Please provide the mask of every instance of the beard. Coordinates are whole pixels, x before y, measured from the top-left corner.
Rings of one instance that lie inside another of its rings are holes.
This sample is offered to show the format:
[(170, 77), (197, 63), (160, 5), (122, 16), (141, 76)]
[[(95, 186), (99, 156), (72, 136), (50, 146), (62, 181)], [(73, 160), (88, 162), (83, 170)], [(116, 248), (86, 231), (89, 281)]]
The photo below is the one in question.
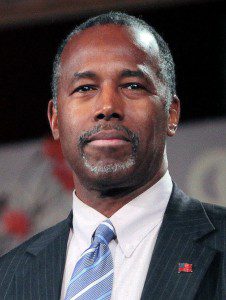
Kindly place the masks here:
[[(99, 124), (89, 131), (85, 131), (79, 138), (78, 147), (85, 167), (92, 173), (98, 175), (102, 175), (118, 173), (121, 171), (125, 171), (135, 165), (136, 161), (136, 156), (139, 143), (139, 139), (138, 135), (130, 130), (126, 127), (121, 125), (113, 125), (107, 124), (103, 125)], [(95, 164), (90, 162), (84, 151), (84, 147), (89, 143), (89, 139), (92, 135), (105, 130), (116, 130), (122, 132), (124, 132), (130, 141), (132, 145), (132, 149), (131, 153), (124, 161), (120, 161), (113, 163), (102, 165)]]
[(117, 163), (107, 164), (103, 166), (96, 166), (91, 164), (85, 156), (83, 156), (84, 161), (84, 165), (93, 173), (97, 175), (100, 175), (117, 173), (124, 170), (128, 169), (135, 165), (135, 158), (132, 154), (126, 161)]

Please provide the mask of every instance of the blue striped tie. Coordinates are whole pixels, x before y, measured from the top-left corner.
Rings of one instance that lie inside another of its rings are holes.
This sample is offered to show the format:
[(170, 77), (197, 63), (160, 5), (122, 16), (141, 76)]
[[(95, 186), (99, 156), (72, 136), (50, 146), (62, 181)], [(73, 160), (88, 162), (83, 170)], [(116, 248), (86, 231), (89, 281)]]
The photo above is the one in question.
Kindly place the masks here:
[(68, 287), (66, 295), (65, 300), (72, 300), (76, 299), (81, 300), (106, 300), (111, 298), (112, 287), (113, 281), (113, 264), (111, 252), (108, 245), (111, 240), (116, 238), (115, 230), (110, 220), (106, 220), (100, 224), (93, 235), (92, 242), (91, 246), (82, 254), (75, 267)]

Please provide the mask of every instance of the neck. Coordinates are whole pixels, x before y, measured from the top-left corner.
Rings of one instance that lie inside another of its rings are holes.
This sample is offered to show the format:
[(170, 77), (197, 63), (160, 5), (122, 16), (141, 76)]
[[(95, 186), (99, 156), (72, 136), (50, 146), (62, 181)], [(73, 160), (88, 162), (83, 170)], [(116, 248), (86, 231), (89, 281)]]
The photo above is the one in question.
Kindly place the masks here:
[(122, 188), (117, 188), (105, 190), (87, 189), (84, 185), (80, 184), (76, 178), (75, 183), (75, 188), (77, 197), (86, 204), (99, 212), (109, 218), (116, 212), (125, 205), (132, 200), (154, 185), (154, 184), (160, 180), (167, 170), (167, 164), (163, 164), (161, 168), (151, 179), (147, 180), (141, 184)]

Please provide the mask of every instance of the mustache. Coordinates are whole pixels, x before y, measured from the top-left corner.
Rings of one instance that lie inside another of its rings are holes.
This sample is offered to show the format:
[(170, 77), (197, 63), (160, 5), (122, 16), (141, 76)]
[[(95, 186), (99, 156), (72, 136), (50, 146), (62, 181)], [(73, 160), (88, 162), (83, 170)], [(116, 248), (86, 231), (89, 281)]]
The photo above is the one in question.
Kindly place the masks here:
[(139, 143), (139, 138), (138, 134), (132, 131), (128, 128), (125, 126), (117, 124), (113, 125), (114, 124), (108, 124), (102, 125), (104, 124), (99, 124), (95, 126), (90, 130), (86, 131), (85, 130), (79, 138), (79, 143), (80, 149), (84, 147), (89, 141), (89, 138), (93, 135), (102, 131), (107, 130), (114, 130), (122, 132), (124, 132), (130, 141), (131, 141), (132, 145), (133, 152), (135, 153)]

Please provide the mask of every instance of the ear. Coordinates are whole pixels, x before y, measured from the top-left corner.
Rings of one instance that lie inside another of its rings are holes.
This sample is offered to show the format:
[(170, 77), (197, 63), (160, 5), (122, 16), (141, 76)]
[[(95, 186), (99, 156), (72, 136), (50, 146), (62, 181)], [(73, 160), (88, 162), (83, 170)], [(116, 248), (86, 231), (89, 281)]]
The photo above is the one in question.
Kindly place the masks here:
[(179, 122), (180, 112), (180, 102), (177, 96), (175, 95), (174, 95), (171, 103), (169, 108), (168, 125), (167, 131), (167, 135), (171, 137), (174, 136)]
[(56, 107), (54, 107), (53, 100), (50, 100), (48, 104), (48, 118), (50, 126), (54, 140), (58, 140), (59, 138), (58, 120), (58, 116)]

